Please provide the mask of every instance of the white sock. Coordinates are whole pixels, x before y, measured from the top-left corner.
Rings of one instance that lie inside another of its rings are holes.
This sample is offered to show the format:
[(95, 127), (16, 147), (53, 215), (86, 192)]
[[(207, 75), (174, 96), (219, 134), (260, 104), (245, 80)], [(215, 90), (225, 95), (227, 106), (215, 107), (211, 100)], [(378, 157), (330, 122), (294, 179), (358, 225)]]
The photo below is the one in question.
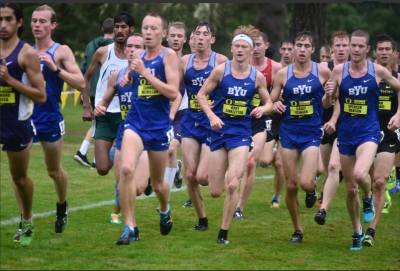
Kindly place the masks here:
[(359, 232), (357, 232), (358, 235), (362, 235), (363, 231), (361, 226), (361, 228)]
[(89, 142), (85, 140), (84, 140), (81, 146), (79, 151), (80, 151), (82, 155), (86, 155), (88, 149), (90, 145), (90, 142)]
[(95, 160), (95, 156), (93, 159), (93, 163), (96, 164)]
[(170, 210), (170, 206), (167, 211), (163, 212), (161, 212), (161, 211), (160, 209), (160, 214), (166, 215), (169, 211)]
[(30, 222), (32, 220), (33, 216), (28, 220), (26, 220), (23, 218), (21, 219), (25, 222)]
[(170, 187), (170, 193), (172, 188), (172, 187), (174, 180), (174, 179), (176, 172), (176, 168), (174, 168), (166, 167), (164, 178), (168, 183)]

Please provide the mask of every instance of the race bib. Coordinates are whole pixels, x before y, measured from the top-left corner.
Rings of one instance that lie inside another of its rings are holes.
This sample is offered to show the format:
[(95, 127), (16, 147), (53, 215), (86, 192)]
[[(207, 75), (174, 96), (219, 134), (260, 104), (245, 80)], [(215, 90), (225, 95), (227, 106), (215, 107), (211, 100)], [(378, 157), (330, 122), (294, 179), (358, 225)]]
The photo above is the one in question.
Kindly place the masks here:
[(266, 120), (266, 131), (271, 131), (272, 121), (273, 120)]
[(366, 117), (368, 109), (367, 102), (366, 100), (365, 100), (347, 98), (345, 99), (344, 108), (344, 114), (354, 117)]
[[(191, 110), (197, 112), (202, 111), (202, 109), (197, 100), (197, 95), (195, 94), (190, 94), (189, 98), (190, 106)], [(211, 102), (209, 95), (206, 95), (207, 103), (210, 104)]]
[(10, 105), (15, 105), (16, 100), (15, 96), (16, 94), (14, 90), (13, 90), (11, 86), (0, 86), (0, 105), (7, 105), (12, 106)]
[(60, 134), (61, 136), (65, 134), (65, 124), (64, 120), (59, 123), (60, 130)]
[(290, 110), (291, 118), (297, 118), (295, 119), (302, 118), (310, 118), (314, 115), (312, 101), (310, 100), (307, 101), (291, 101), (290, 104)]
[(390, 96), (380, 96), (379, 99), (379, 110), (382, 111), (391, 111), (391, 104), (392, 104), (390, 100)]
[(120, 105), (121, 110), (121, 114), (122, 120), (125, 120), (130, 109), (131, 105), (123, 104)]
[(255, 94), (253, 97), (252, 104), (253, 107), (257, 107), (260, 106), (261, 101), (260, 98), (259, 94)]
[(160, 99), (162, 98), (162, 94), (149, 83), (150, 82), (143, 78), (141, 80), (140, 78), (138, 89), (138, 97), (142, 99)]
[(223, 115), (229, 117), (239, 119), (244, 119), (247, 111), (247, 102), (245, 101), (241, 101), (229, 99), (224, 99), (223, 110)]

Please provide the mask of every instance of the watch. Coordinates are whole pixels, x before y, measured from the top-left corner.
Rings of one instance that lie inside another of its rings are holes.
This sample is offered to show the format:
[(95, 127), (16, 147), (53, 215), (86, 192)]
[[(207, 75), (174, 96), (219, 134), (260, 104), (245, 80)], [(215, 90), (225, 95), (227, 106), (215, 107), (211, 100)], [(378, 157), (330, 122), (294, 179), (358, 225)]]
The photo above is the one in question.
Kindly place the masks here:
[(58, 66), (57, 67), (56, 71), (53, 72), (57, 75), (62, 71), (62, 68)]

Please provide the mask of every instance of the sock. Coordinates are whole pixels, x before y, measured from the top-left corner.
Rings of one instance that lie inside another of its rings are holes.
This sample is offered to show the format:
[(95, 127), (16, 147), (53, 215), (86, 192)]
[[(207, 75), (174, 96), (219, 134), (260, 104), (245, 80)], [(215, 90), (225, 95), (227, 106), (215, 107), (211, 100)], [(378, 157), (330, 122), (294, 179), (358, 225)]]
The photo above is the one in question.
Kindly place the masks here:
[(359, 235), (362, 235), (363, 233), (362, 226), (361, 229), (359, 232), (355, 232)]
[(137, 227), (135, 227), (134, 230), (136, 235), (140, 234), (139, 233), (139, 231)]
[(176, 172), (176, 168), (174, 168), (166, 167), (165, 174), (164, 173), (164, 178), (168, 183), (170, 187), (170, 194), (171, 192), (172, 187), (174, 180), (174, 179)]
[(134, 231), (134, 228), (130, 226), (129, 227), (131, 231)]
[(199, 218), (199, 224), (203, 226), (208, 226), (208, 221), (207, 217), (203, 217), (205, 218)]
[(370, 236), (374, 238), (375, 230), (371, 228), (368, 228), (367, 231)]
[[(391, 197), (389, 192), (387, 189), (385, 192), (385, 200), (386, 202), (390, 202), (391, 201)], [(22, 218), (22, 215), (21, 216)]]
[(278, 201), (279, 203), (280, 201), (281, 196), (276, 196), (275, 193), (273, 197), (277, 199)]
[(19, 229), (22, 229), (22, 222), (23, 216), (21, 213), (21, 220), (19, 225)]
[(323, 199), (323, 192), (321, 190), (321, 199)]
[(220, 229), (218, 237), (218, 239), (223, 238), (226, 240), (227, 239), (228, 231), (229, 230), (226, 230)]
[[(22, 216), (22, 220), (25, 222), (30, 222), (32, 220), (33, 216), (28, 220), (25, 220)], [(22, 228), (22, 227), (21, 226), (21, 228)]]
[(399, 180), (400, 178), (400, 167), (396, 167), (396, 179)]
[(85, 140), (84, 140), (81, 146), (79, 151), (80, 151), (82, 155), (86, 155), (87, 153), (87, 151), (90, 145), (90, 142), (89, 142)]
[(161, 211), (160, 209), (160, 214), (165, 215), (169, 212), (170, 208), (170, 206), (166, 212), (161, 212)]
[(96, 164), (95, 160), (95, 156), (93, 159), (93, 163)]
[(115, 187), (115, 205), (119, 207), (120, 207), (119, 200), (118, 186), (118, 182), (116, 182)]

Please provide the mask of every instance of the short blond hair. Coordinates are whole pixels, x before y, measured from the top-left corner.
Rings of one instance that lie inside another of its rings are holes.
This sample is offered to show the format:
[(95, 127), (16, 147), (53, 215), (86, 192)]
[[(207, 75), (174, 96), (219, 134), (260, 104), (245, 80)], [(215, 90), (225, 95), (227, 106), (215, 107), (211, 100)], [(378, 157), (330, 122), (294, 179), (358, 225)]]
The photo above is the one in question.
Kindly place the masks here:
[(168, 34), (171, 27), (174, 27), (178, 29), (182, 29), (184, 30), (184, 34), (186, 37), (187, 32), (187, 28), (185, 24), (181, 22), (170, 22), (168, 25)]
[(57, 22), (55, 21), (57, 20), (55, 11), (50, 6), (46, 5), (44, 5), (37, 7), (34, 11), (34, 12), (37, 11), (49, 11), (51, 16), (50, 15), (51, 23)]
[(254, 45), (255, 42), (255, 39), (259, 37), (261, 32), (260, 31), (260, 30), (255, 28), (254, 26), (250, 25), (247, 26), (241, 25), (231, 34), (231, 42), (232, 42), (235, 36), (242, 34), (249, 36), (252, 40)]

